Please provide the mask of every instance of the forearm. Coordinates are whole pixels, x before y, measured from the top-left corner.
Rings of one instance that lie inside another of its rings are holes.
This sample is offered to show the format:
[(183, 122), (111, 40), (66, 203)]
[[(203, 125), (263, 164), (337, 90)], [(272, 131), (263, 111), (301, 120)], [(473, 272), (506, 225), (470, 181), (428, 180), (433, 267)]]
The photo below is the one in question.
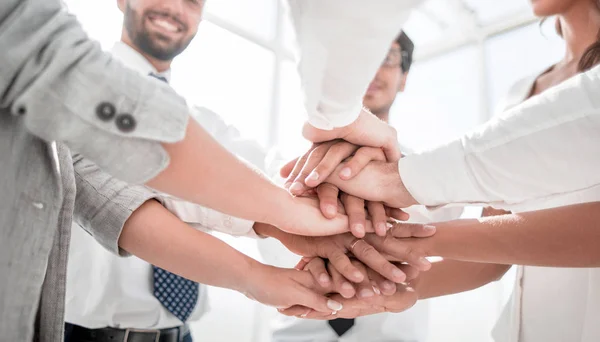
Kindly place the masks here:
[(444, 260), (440, 262), (434, 263), (429, 271), (421, 273), (419, 277), (410, 284), (417, 292), (420, 299), (424, 299), (459, 293), (472, 290), (499, 279), (503, 276), (510, 267), (509, 265), (490, 264), (465, 262), (452, 260)]
[(436, 235), (425, 241), (427, 253), (449, 259), (478, 262), (504, 264), (513, 264), (555, 267), (600, 267), (600, 250), (597, 245), (600, 238), (600, 202), (595, 202), (532, 212), (484, 218), (477, 220), (459, 220), (436, 224), (437, 230)]
[(130, 216), (124, 227), (119, 240), (120, 247), (129, 252), (153, 264), (200, 283), (215, 286), (231, 289), (244, 292), (243, 285), (247, 283), (249, 277), (260, 264), (252, 259), (237, 251), (218, 239), (210, 235), (191, 228), (175, 217), (157, 202), (152, 200), (145, 203)]
[(283, 208), (290, 205), (290, 196), (282, 189), (276, 186), (258, 172), (252, 169), (227, 151), (203, 130), (195, 121), (191, 120), (188, 126), (186, 137), (183, 141), (173, 144), (165, 144), (164, 147), (170, 155), (170, 165), (162, 172), (147, 184), (154, 188), (192, 202), (209, 207), (224, 213), (249, 220), (279, 224), (279, 214), (284, 212)]

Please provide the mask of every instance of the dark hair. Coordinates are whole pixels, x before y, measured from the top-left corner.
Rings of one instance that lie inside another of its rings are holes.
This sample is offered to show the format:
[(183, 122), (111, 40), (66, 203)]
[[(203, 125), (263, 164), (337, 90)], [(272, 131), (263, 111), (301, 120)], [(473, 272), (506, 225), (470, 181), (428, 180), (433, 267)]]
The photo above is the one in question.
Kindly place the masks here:
[(399, 44), (402, 52), (402, 57), (401, 68), (404, 73), (409, 71), (413, 61), (414, 44), (410, 38), (406, 34), (404, 31), (401, 31), (395, 41)]
[[(597, 39), (594, 43), (589, 46), (583, 54), (578, 64), (578, 69), (581, 73), (590, 69), (600, 62), (600, 29), (597, 34)], [(559, 20), (557, 17), (556, 22), (556, 30), (559, 35), (562, 36), (562, 28)], [(600, 11), (600, 0), (594, 0), (596, 6)]]

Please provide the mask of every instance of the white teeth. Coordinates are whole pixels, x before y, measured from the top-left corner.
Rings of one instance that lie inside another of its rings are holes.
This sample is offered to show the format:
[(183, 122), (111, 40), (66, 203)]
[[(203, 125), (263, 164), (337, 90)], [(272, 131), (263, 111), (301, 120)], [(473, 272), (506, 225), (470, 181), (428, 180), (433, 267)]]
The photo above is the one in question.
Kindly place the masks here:
[(155, 19), (154, 22), (157, 26), (159, 26), (164, 29), (171, 32), (177, 32), (178, 30), (179, 29), (175, 26), (165, 21), (159, 19)]

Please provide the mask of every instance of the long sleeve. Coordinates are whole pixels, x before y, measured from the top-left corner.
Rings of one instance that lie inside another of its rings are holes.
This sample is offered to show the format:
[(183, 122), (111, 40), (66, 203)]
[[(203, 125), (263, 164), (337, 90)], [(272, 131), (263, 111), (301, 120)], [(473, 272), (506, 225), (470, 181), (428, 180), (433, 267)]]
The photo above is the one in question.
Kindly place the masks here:
[(391, 43), (399, 33), (412, 8), (422, 1), (416, 0), (373, 0), (366, 2), (362, 0), (288, 0), (300, 50), (299, 70), (305, 95), (306, 108), (310, 124), (319, 129), (331, 129), (348, 125), (358, 117), (362, 104), (362, 98), (388, 50)]
[(14, 116), (23, 115), (26, 130), (46, 141), (58, 141), (67, 144), (71, 150), (82, 154), (115, 176), (131, 182), (144, 182), (152, 178), (168, 165), (169, 157), (158, 142), (175, 142), (183, 139), (190, 111), (183, 99), (167, 86), (143, 77), (125, 67), (102, 51), (99, 45), (87, 37), (77, 20), (66, 12), (58, 0), (2, 0), (0, 4), (0, 83), (0, 107), (9, 108)]
[(114, 253), (127, 254), (118, 248), (118, 242), (121, 232), (126, 222), (134, 211), (138, 209), (142, 204), (151, 199), (159, 199), (156, 193), (143, 186), (131, 185), (117, 179), (103, 171), (92, 162), (79, 155), (73, 155), (73, 162), (77, 191), (74, 212), (74, 220), (93, 236), (98, 242), (108, 250)]
[(400, 174), (406, 187), (419, 203), (432, 206), (453, 203), (485, 203), (516, 204), (547, 197), (583, 190), (600, 184), (600, 99), (597, 94), (600, 90), (600, 66), (578, 75), (549, 90), (522, 103), (461, 138), (435, 149), (405, 157), (399, 161)]

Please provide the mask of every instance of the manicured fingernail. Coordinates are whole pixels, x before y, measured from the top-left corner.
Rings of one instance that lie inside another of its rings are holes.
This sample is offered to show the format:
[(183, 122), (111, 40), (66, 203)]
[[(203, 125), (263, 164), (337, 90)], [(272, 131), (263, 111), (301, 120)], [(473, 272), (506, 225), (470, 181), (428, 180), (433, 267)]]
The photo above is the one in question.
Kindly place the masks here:
[(374, 296), (374, 292), (368, 289), (362, 289), (359, 294), (359, 297), (363, 298), (367, 298), (372, 297)]
[(391, 290), (395, 288), (396, 285), (393, 282), (386, 280), (384, 281), (383, 281), (381, 285), (386, 289), (387, 289)]
[(429, 232), (435, 231), (436, 229), (436, 227), (431, 225), (426, 225), (422, 228), (425, 228), (423, 229)]
[(362, 236), (365, 232), (364, 226), (361, 224), (355, 224), (354, 227), (354, 231), (358, 234)]
[(320, 283), (325, 285), (329, 284), (329, 276), (324, 273), (321, 273), (319, 277), (319, 281)]
[(343, 290), (347, 290), (349, 291), (354, 290), (354, 288), (351, 284), (347, 282), (343, 282), (341, 286), (342, 291)]
[(342, 304), (336, 301), (330, 299), (330, 300), (327, 301), (327, 307), (332, 310), (335, 311), (339, 311), (343, 308)]
[(392, 271), (392, 273), (393, 277), (399, 281), (397, 282), (402, 282), (405, 280), (406, 276), (401, 270), (397, 269), (396, 269)]
[(319, 175), (316, 171), (312, 171), (307, 177), (305, 180), (308, 181), (317, 181), (319, 179)]
[(341, 178), (346, 179), (350, 178), (351, 176), (351, 169), (347, 167), (346, 167), (342, 169), (339, 174)]
[(325, 207), (325, 211), (326, 211), (328, 215), (332, 216), (336, 216), (337, 212), (337, 208), (335, 206), (331, 205), (326, 205)]
[(353, 276), (357, 282), (359, 282), (363, 280), (364, 276), (360, 271), (355, 271), (354, 273), (353, 271)]
[(300, 193), (304, 191), (304, 185), (298, 182), (295, 182), (290, 186), (289, 191), (293, 193)]

